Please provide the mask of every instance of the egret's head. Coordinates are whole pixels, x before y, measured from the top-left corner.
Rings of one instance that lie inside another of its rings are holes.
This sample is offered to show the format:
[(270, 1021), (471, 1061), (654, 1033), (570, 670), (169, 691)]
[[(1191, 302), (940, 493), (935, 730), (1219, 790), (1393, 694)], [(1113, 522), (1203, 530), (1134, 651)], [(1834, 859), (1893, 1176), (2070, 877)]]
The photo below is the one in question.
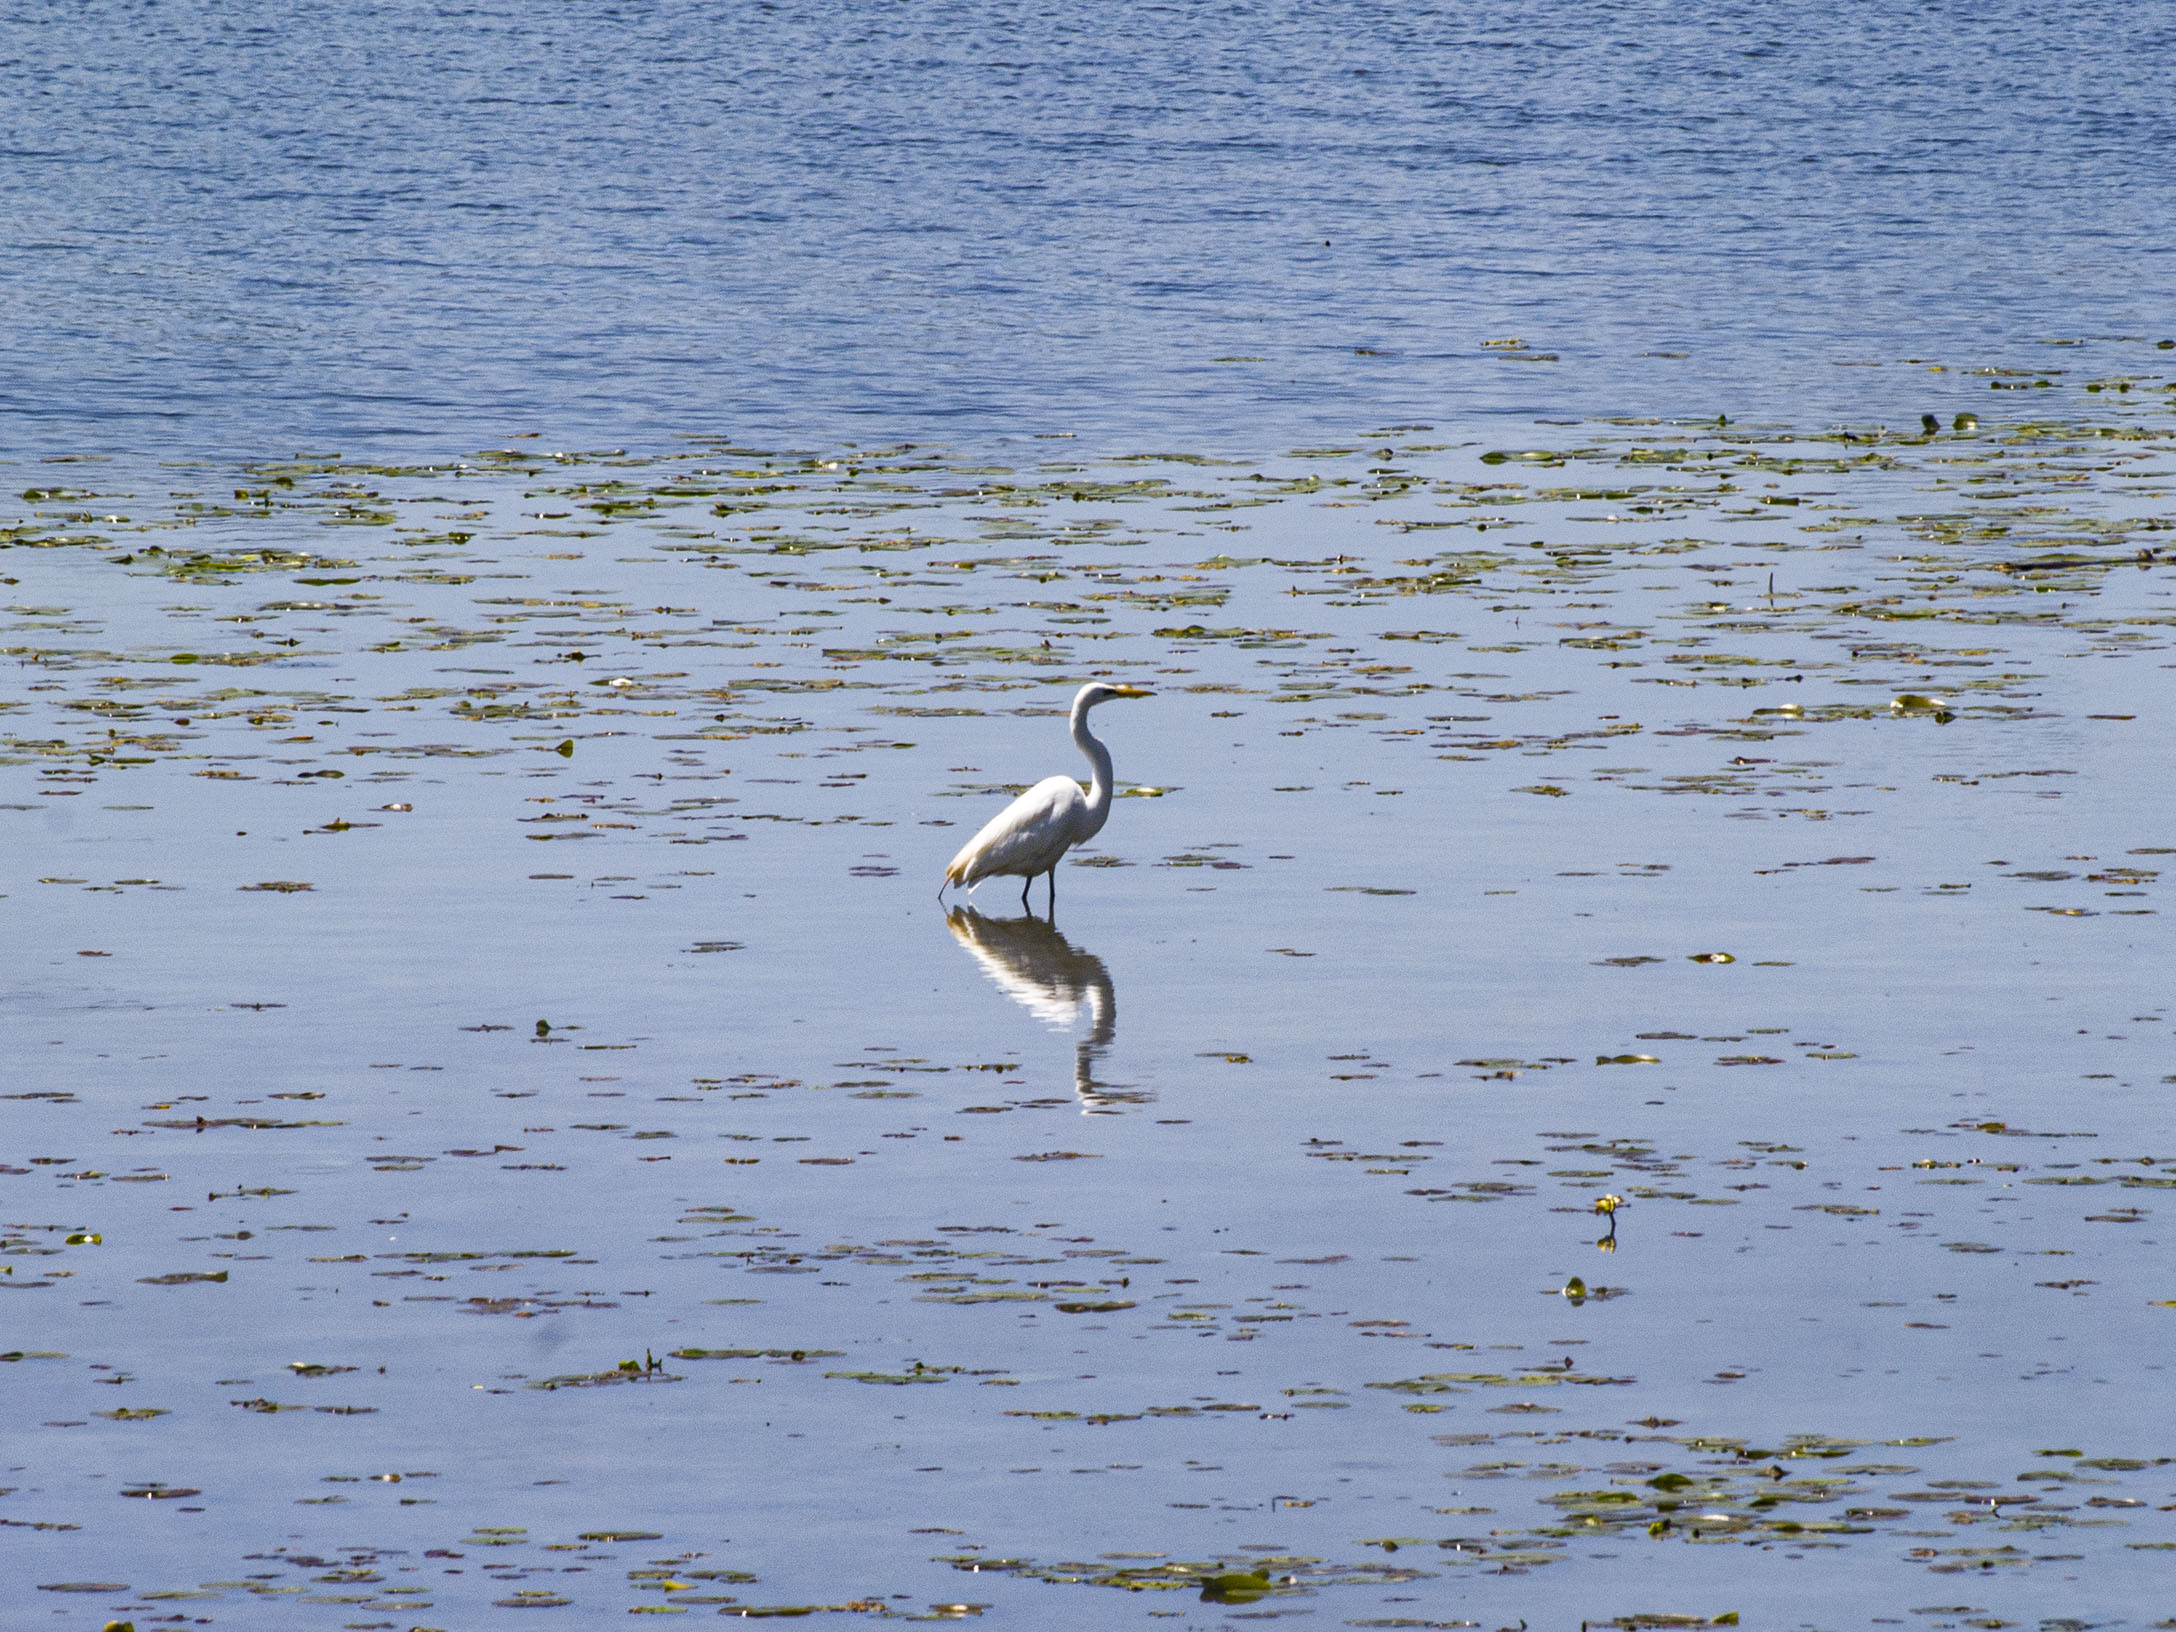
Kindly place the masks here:
[(1147, 698), (1155, 694), (1142, 688), (1129, 685), (1097, 682), (1083, 687), (1076, 696), (1074, 709), (1083, 711), (1108, 700)]

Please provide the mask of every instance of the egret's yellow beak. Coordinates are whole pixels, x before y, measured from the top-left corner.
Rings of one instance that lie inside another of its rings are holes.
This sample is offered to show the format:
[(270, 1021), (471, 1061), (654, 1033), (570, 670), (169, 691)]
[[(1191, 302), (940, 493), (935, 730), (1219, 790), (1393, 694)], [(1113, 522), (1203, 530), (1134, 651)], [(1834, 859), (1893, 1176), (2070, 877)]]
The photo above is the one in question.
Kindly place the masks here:
[(1110, 688), (1115, 697), (1136, 699), (1154, 697), (1154, 693), (1145, 689), (1129, 685), (1115, 685)]

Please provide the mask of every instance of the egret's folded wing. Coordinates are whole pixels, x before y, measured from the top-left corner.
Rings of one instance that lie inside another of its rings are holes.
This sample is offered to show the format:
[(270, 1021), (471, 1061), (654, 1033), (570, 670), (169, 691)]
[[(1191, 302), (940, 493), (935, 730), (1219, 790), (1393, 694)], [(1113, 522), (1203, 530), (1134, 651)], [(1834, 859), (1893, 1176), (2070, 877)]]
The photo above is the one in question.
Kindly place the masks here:
[(955, 857), (947, 869), (947, 877), (956, 882), (969, 882), (995, 874), (1036, 874), (1053, 865), (1073, 839), (1074, 811), (1085, 802), (1078, 783), (1063, 775), (1048, 778), (1025, 791), (981, 829)]

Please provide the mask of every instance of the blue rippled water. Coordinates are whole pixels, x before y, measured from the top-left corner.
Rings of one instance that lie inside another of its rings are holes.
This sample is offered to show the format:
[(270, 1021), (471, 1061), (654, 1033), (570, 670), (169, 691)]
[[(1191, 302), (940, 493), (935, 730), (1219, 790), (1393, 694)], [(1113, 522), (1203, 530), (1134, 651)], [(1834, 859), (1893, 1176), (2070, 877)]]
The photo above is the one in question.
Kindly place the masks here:
[(1991, 363), (2040, 367), (2048, 339), (2157, 335), (2167, 325), (2176, 122), (2162, 88), (2175, 43), (2166, 9), (2106, 4), (1571, 4), (851, 5), (171, 4), (14, 4), (0, 20), (1, 409), (16, 450), (248, 456), (303, 446), (457, 448), (511, 432), (650, 443), (680, 432), (986, 440), (1022, 431), (1240, 447), (1392, 420), (1723, 411), (1806, 422), (1947, 412), (1985, 384), (1954, 371)]

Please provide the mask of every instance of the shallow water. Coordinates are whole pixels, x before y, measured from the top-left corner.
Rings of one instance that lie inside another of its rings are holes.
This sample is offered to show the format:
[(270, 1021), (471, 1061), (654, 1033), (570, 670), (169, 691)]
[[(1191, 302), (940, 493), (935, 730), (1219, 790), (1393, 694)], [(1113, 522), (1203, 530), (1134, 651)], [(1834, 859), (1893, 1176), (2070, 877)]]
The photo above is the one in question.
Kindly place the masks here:
[[(2169, 707), (2170, 363), (2139, 344), (2079, 349), (2067, 384), (1937, 436), (1598, 422), (1498, 439), (1409, 430), (1252, 461), (964, 458), (933, 448), (555, 454), (529, 442), (434, 465), (38, 466), (9, 531), (5, 768), (7, 1361), (11, 1607), (60, 1625), (473, 1626), (528, 1605), (562, 1620), (793, 1608), (1082, 1627), (1310, 1614), (1353, 1625), (2141, 1623), (2166, 1613), (2176, 1450), (2162, 1420), (2169, 1282), (2153, 1193), (2172, 1184), (2160, 857), (2176, 853), (2151, 735)], [(1012, 788), (1068, 765), (1063, 706), (1096, 674), (1158, 693), (1097, 712), (1123, 792), (1101, 840), (1061, 871), (1054, 926), (1026, 918), (1002, 879), (949, 912), (932, 897), (945, 858)]]

